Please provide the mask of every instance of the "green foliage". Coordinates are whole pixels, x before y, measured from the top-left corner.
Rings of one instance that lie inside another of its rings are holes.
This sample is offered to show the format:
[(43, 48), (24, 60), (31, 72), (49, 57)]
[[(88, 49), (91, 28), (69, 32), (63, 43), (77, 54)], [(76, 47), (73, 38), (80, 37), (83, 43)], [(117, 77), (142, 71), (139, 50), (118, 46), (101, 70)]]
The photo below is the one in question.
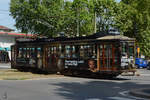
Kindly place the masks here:
[[(128, 24), (126, 30), (124, 30), (125, 35), (136, 38), (138, 46), (139, 45), (141, 49), (141, 51), (142, 53), (147, 56), (150, 57), (150, 11), (149, 13), (150, 9), (150, 1), (148, 0), (122, 0), (123, 1), (119, 4), (122, 5), (123, 5), (128, 8), (126, 9), (127, 15), (125, 14), (123, 14), (125, 17), (126, 22), (121, 21), (123, 24), (126, 23)], [(125, 25), (120, 25), (121, 27), (125, 27)], [(122, 19), (122, 16), (121, 17)]]
[(10, 9), (11, 14), (12, 16), (16, 21), (16, 27), (23, 32), (29, 33), (27, 32), (33, 33), (40, 34), (48, 36), (59, 36), (57, 35), (61, 32), (63, 32), (68, 36), (76, 36), (77, 34), (77, 21), (78, 19), (79, 33), (80, 35), (92, 33), (93, 29), (92, 22), (92, 16), (89, 10), (89, 4), (88, 0), (74, 0), (73, 2), (69, 1), (64, 2), (64, 0), (11, 0)]
[(116, 4), (115, 0), (95, 0), (95, 10), (97, 17), (97, 23), (98, 31), (104, 31), (108, 30), (112, 27), (114, 26), (115, 22), (115, 20), (114, 20), (117, 10), (117, 2)]
[(16, 21), (16, 27), (23, 32), (29, 32), (33, 33), (42, 34), (46, 35), (55, 36), (59, 29), (59, 25), (58, 24), (60, 23), (60, 19), (61, 9), (60, 9), (62, 5), (61, 4), (61, 0), (11, 0), (10, 9), (11, 14)]
[(150, 56), (150, 0), (121, 0), (121, 2), (117, 3), (116, 0), (72, 0), (74, 1), (66, 0), (53, 0), (11, 0), (10, 9), (11, 14), (12, 16), (16, 21), (16, 27), (23, 32), (28, 33), (28, 32), (32, 33), (41, 34), (47, 36), (58, 36), (60, 32), (64, 32), (66, 36), (72, 37), (77, 36), (88, 35), (92, 33), (94, 33), (94, 25), (95, 19), (96, 17), (97, 27), (97, 31), (105, 31), (110, 29), (111, 28), (115, 28), (119, 29), (122, 34), (127, 36), (136, 38), (137, 42), (140, 46), (142, 51), (145, 55)]

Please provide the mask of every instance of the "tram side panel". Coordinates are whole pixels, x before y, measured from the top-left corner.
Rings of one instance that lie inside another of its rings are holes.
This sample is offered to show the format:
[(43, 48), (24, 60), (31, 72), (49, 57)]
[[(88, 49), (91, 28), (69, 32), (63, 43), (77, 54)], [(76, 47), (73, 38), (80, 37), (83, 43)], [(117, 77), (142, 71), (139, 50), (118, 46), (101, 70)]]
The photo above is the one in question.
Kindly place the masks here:
[[(116, 76), (120, 74), (122, 69), (124, 68), (120, 65), (122, 64), (121, 58), (123, 58), (121, 54), (125, 54), (120, 51), (124, 49), (122, 47), (119, 41), (115, 43), (113, 42), (94, 42), (88, 41), (90, 42), (77, 42), (79, 43), (71, 42), (54, 44), (48, 45), (44, 44), (36, 46), (34, 44), (28, 45), (30, 44), (23, 44), (12, 46), (12, 59), (15, 58), (12, 61), (12, 68), (17, 68), (15, 67), (23, 68), (27, 67), (28, 68), (34, 68), (50, 72), (52, 71), (54, 72), (61, 71), (59, 72), (64, 72), (64, 75), (68, 71), (72, 73), (79, 73), (81, 72), (86, 73), (86, 72), (102, 74), (114, 75)], [(120, 45), (116, 45), (116, 44), (120, 44)]]

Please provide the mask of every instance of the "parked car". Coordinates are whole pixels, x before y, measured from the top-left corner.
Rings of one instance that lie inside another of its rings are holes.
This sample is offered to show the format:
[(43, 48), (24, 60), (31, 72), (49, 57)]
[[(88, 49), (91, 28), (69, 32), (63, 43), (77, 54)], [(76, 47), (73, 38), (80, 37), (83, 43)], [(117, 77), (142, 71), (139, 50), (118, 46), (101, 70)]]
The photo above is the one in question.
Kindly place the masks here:
[(142, 58), (136, 58), (135, 63), (135, 64), (137, 67), (138, 68), (147, 68), (148, 64), (148, 61)]

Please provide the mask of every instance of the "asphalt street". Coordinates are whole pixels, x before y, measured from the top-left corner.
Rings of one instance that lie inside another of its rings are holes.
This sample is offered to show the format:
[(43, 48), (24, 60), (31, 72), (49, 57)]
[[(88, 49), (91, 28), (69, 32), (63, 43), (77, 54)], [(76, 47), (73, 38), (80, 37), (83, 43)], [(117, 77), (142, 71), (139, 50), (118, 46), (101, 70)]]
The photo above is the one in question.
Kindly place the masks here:
[(134, 97), (128, 94), (129, 91), (133, 89), (142, 88), (150, 88), (150, 70), (142, 69), (138, 70), (141, 74), (141, 76), (120, 76), (116, 79), (111, 80), (103, 79), (90, 79), (86, 78), (68, 77), (54, 77), (47, 79), (27, 80), (0, 80), (0, 100), (146, 100), (146, 99)]

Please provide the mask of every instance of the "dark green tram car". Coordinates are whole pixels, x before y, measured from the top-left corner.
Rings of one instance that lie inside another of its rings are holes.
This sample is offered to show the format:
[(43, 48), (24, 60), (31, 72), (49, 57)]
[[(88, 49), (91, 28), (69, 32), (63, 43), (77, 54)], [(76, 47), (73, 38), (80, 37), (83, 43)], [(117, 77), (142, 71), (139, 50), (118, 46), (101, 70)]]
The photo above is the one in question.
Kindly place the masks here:
[(20, 40), (16, 41), (16, 44), (12, 46), (11, 53), (11, 67), (14, 68), (25, 69), (29, 68), (38, 69), (42, 71), (53, 72), (59, 72), (63, 74), (79, 75), (82, 74), (97, 74), (103, 76), (108, 76), (113, 77), (117, 76), (123, 72), (126, 71), (134, 71), (135, 53), (135, 39), (124, 36), (112, 34), (107, 35), (105, 34), (100, 34), (98, 33), (93, 35), (84, 37), (68, 38), (64, 37), (50, 38), (28, 39), (24, 40)]

